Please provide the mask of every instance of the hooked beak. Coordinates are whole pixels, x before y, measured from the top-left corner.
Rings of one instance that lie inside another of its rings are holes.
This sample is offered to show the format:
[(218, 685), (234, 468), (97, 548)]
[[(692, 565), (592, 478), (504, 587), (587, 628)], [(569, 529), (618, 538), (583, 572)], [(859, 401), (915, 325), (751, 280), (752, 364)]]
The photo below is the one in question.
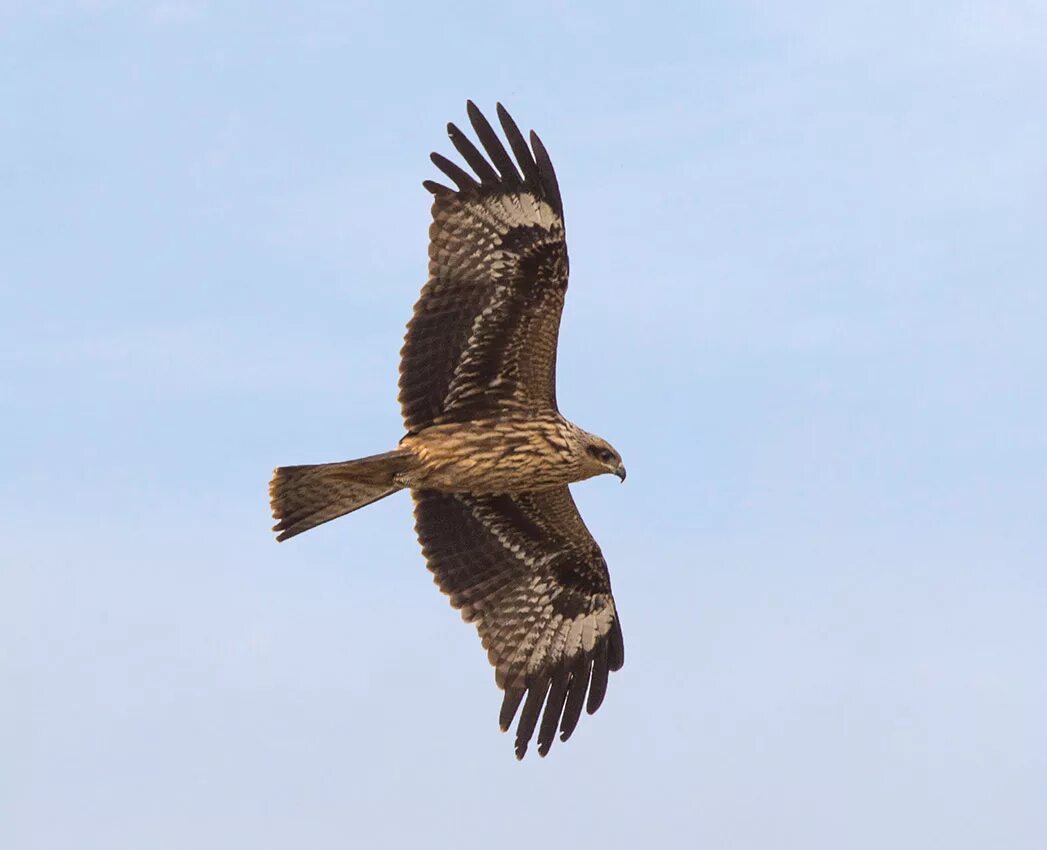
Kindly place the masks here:
[(626, 479), (626, 470), (623, 464), (619, 464), (617, 468), (614, 473), (623, 483)]

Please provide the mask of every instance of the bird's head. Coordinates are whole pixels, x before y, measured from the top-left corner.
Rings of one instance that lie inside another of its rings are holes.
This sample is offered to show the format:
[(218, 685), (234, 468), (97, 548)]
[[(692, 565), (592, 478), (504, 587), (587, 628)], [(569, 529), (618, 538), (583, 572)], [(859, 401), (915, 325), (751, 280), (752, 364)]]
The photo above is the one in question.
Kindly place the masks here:
[(610, 473), (615, 475), (624, 482), (626, 475), (626, 469), (618, 452), (605, 440), (595, 435), (587, 434), (585, 443), (586, 465), (591, 475)]

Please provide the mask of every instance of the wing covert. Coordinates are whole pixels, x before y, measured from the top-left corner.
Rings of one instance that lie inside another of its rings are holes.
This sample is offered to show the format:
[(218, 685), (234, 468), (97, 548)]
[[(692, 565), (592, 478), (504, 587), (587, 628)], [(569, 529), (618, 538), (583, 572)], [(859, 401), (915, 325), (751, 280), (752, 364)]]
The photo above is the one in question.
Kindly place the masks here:
[(537, 727), (539, 755), (547, 754), (558, 727), (562, 741), (571, 736), (583, 710), (594, 713), (603, 700), (609, 672), (620, 669), (625, 659), (622, 635), (604, 558), (578, 513), (567, 487), (519, 495), (479, 496), (414, 490), (416, 530), (434, 580), (467, 622), (474, 622), (496, 673), (496, 682), (505, 692), (499, 720), (504, 732), (519, 712), (515, 746), (517, 758), (522, 758)]
[(454, 124), (448, 126), (449, 138), (475, 176), (436, 152), (431, 158), (457, 188), (429, 181), (423, 184), (434, 195), (429, 250), (429, 277), (414, 308), (401, 353), (400, 402), (407, 430), (415, 432), (429, 425), (467, 420), (508, 410), (556, 410), (555, 371), (557, 337), (568, 278), (568, 263), (560, 192), (548, 153), (533, 132), (530, 147), (510, 115), (498, 104), (498, 116), (516, 163), (478, 108), (470, 101), (467, 112), (483, 152)]

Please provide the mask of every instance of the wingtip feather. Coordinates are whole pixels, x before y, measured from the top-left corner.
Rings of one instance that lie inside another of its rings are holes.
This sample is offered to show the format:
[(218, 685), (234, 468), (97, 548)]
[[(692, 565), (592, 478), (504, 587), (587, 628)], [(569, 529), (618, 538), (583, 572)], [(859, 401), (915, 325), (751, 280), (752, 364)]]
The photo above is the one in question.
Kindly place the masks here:
[(425, 189), (435, 196), (453, 195), (455, 191), (444, 185), (428, 179), (422, 181), (422, 184)]

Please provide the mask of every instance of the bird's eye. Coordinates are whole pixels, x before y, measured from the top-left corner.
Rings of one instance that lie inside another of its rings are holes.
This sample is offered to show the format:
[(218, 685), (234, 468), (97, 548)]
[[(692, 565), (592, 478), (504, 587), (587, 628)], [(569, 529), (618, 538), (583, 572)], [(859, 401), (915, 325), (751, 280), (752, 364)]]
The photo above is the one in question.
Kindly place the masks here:
[(602, 450), (599, 456), (601, 461), (607, 463), (612, 461), (613, 457), (611, 452), (607, 450)]

